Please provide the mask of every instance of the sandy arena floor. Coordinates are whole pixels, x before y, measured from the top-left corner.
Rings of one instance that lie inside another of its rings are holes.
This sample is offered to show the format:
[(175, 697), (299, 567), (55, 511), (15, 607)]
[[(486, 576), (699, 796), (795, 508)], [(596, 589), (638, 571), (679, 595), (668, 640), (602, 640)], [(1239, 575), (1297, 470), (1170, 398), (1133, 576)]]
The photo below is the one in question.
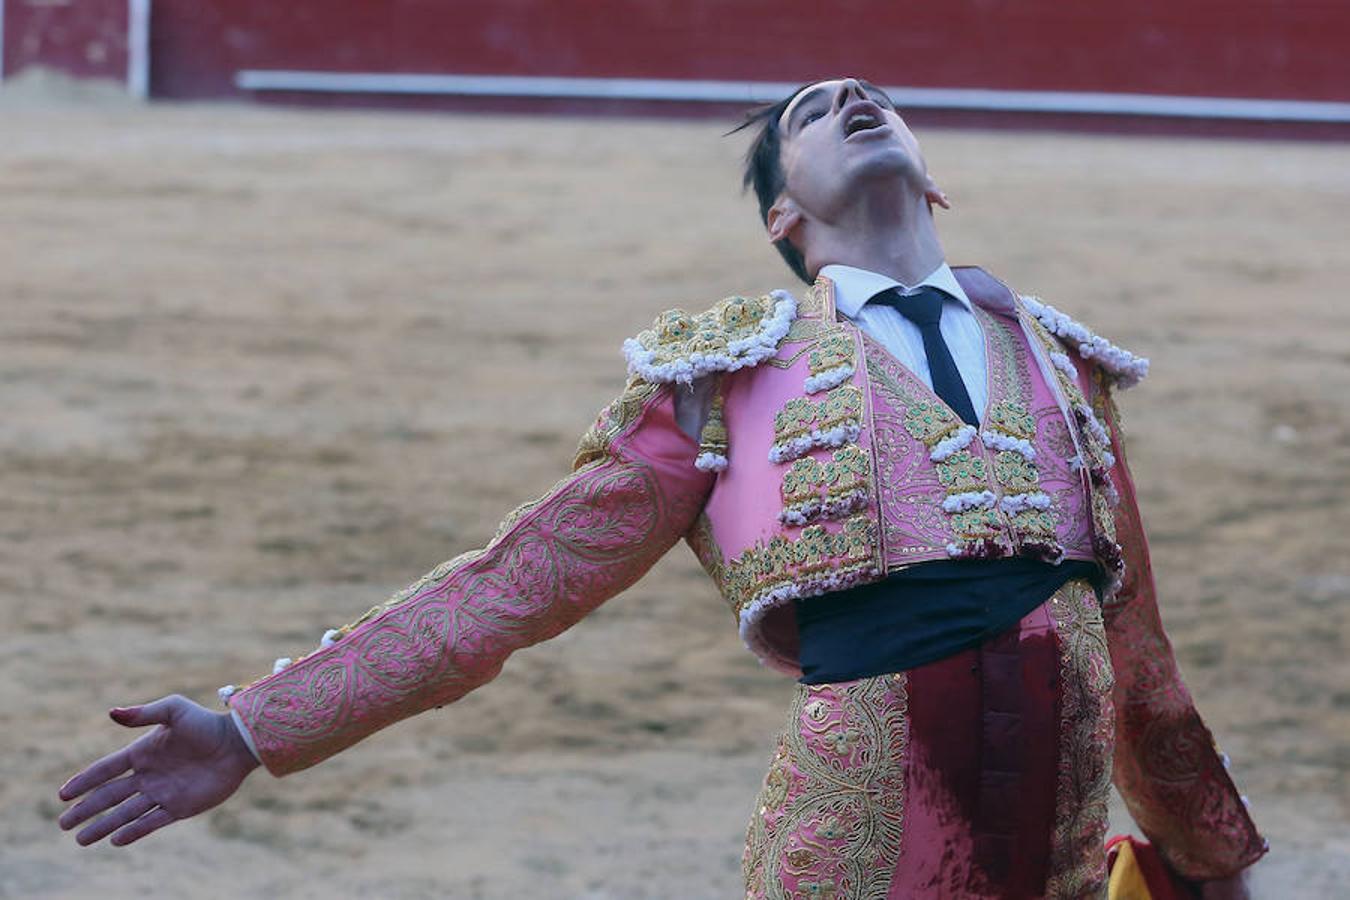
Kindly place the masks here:
[[(720, 138), (721, 122), (669, 123), (0, 102), (0, 884), (3, 897), (734, 898), (743, 828), (792, 687), (742, 650), (728, 615), (686, 548), (678, 548), (644, 582), (553, 643), (519, 654), (496, 682), (452, 708), (402, 724), (323, 766), (280, 782), (260, 773), (226, 806), (129, 849), (80, 849), (55, 827), (57, 786), (75, 769), (126, 739), (104, 710), (176, 690), (210, 703), (218, 685), (252, 679), (449, 556), (481, 544), (507, 509), (547, 488), (567, 467), (576, 439), (624, 380), (618, 344), (668, 305), (704, 306), (726, 295), (792, 285), (736, 188), (742, 140)], [(1336, 897), (1350, 881), (1350, 359), (1349, 148), (1336, 145), (921, 132), (932, 168), (957, 205), (941, 222), (952, 261), (976, 261), (1153, 359), (1153, 376), (1123, 401), (1169, 627), (1185, 673), (1275, 849), (1257, 871), (1258, 897)]]

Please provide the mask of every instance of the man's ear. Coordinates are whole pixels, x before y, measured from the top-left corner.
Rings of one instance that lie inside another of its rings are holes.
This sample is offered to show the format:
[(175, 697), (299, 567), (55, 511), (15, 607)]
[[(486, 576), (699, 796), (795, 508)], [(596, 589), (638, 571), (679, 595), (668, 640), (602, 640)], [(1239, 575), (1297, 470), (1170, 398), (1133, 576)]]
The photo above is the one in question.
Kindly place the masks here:
[(766, 219), (766, 225), (770, 242), (775, 243), (788, 238), (792, 230), (801, 222), (802, 214), (800, 210), (792, 199), (781, 195), (778, 200), (769, 208)]

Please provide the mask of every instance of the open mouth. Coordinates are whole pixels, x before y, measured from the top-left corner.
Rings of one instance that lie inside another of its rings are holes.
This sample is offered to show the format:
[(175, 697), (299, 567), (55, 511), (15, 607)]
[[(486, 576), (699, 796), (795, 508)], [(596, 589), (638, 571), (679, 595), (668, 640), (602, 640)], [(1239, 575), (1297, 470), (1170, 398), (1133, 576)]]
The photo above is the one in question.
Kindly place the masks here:
[(844, 131), (846, 139), (864, 131), (873, 130), (884, 126), (880, 116), (868, 111), (861, 110), (850, 114), (844, 124)]

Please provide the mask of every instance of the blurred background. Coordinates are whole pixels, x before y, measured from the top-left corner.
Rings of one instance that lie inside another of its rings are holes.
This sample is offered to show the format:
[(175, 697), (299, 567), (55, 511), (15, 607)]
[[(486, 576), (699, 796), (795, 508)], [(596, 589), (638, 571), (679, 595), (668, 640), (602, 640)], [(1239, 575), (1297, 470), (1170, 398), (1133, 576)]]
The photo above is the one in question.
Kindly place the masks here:
[(445, 559), (484, 543), (508, 509), (545, 491), (567, 469), (576, 440), (625, 380), (619, 344), (661, 310), (794, 285), (738, 187), (745, 136), (723, 137), (745, 108), (815, 79), (855, 73), (887, 87), (906, 113), (953, 208), (938, 220), (951, 262), (979, 264), (1153, 361), (1153, 375), (1121, 400), (1166, 621), (1186, 677), (1273, 849), (1253, 873), (1259, 898), (1335, 898), (1350, 878), (1350, 307), (1343, 301), (1350, 278), (1350, 6), (1327, 2), (840, 2), (384, 2), (203, 0), (0, 0), (0, 897), (737, 897), (742, 834), (793, 688), (742, 649), (730, 615), (686, 548), (677, 548), (641, 583), (553, 642), (518, 654), (495, 682), (452, 707), (403, 723), (317, 768), (279, 782), (259, 773), (225, 806), (128, 849), (80, 849), (55, 827), (60, 782), (130, 736), (106, 719), (106, 708), (178, 691), (213, 705), (217, 686), (254, 679)]

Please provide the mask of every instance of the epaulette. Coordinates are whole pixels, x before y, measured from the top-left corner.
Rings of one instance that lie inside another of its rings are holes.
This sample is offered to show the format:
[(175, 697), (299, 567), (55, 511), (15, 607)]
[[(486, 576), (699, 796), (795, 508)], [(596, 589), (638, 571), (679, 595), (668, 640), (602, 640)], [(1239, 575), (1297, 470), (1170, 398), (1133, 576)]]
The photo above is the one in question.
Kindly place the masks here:
[(657, 317), (652, 327), (625, 341), (623, 347), (629, 373), (652, 383), (691, 383), (694, 379), (711, 374), (755, 366), (774, 355), (797, 314), (797, 302), (787, 291), (777, 290), (758, 298), (728, 297), (703, 313), (691, 314), (681, 309), (668, 310)]
[[(1033, 296), (1021, 296), (1020, 300), (1031, 315), (1052, 334), (1069, 347), (1076, 350), (1083, 359), (1092, 360), (1109, 376), (1117, 387), (1122, 390), (1132, 387), (1145, 377), (1149, 368), (1149, 361), (1104, 339), (1080, 323)], [(1056, 365), (1063, 365), (1056, 359)]]

